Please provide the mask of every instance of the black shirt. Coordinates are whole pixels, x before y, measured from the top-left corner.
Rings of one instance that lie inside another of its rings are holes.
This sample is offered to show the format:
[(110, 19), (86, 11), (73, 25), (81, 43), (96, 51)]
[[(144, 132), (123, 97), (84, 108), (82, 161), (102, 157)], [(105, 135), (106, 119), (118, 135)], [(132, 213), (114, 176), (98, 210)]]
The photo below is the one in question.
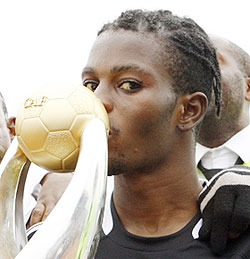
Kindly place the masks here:
[(245, 259), (250, 258), (250, 229), (248, 230), (237, 239), (233, 240), (228, 244), (228, 248), (223, 256), (215, 255), (211, 250), (208, 242), (198, 240), (193, 237), (192, 232), (197, 223), (201, 219), (200, 214), (198, 214), (182, 229), (176, 233), (166, 236), (154, 238), (149, 238), (137, 236), (130, 233), (125, 230), (120, 221), (113, 203), (113, 199), (111, 199), (111, 203), (110, 205), (112, 218), (110, 222), (112, 222), (111, 231), (105, 235), (103, 231), (95, 259), (161, 259), (172, 258), (170, 259), (189, 258), (195, 259), (198, 258), (243, 258)]

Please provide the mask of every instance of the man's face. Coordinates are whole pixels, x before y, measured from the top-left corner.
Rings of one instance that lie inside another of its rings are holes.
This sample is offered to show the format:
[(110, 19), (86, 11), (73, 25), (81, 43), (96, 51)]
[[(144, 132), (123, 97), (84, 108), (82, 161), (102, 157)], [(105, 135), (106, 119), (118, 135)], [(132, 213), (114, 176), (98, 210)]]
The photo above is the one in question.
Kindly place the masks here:
[(7, 150), (11, 142), (10, 133), (8, 128), (6, 119), (2, 106), (2, 100), (0, 97), (0, 162), (2, 161), (3, 157)]
[(229, 127), (237, 124), (236, 122), (240, 119), (243, 111), (243, 106), (245, 95), (245, 89), (246, 83), (245, 78), (243, 74), (240, 70), (236, 60), (230, 52), (228, 48), (230, 47), (228, 42), (221, 38), (213, 36), (211, 39), (216, 49), (219, 62), (221, 73), (221, 87), (222, 91), (221, 106), (221, 114), (219, 119), (216, 115), (215, 108), (212, 101), (209, 107), (207, 115), (204, 120), (208, 120), (210, 124), (212, 122), (221, 124), (222, 122)]
[(83, 81), (83, 85), (93, 90), (103, 103), (108, 113), (111, 127), (108, 143), (109, 151), (109, 175), (125, 173), (146, 172), (166, 163), (168, 155), (174, 142), (174, 132), (176, 128), (172, 119), (172, 113), (176, 102), (176, 98), (171, 86), (170, 82), (161, 60), (162, 53), (160, 44), (149, 34), (145, 36), (132, 32), (126, 32), (121, 30), (117, 32), (104, 32), (96, 40), (90, 53), (88, 61), (82, 75)]

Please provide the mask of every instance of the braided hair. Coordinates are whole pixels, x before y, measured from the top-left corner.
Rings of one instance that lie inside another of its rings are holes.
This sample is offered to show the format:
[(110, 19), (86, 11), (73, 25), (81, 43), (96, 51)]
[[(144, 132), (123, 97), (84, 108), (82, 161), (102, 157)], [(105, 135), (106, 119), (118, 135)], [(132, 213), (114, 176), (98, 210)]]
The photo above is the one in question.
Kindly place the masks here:
[(207, 35), (201, 27), (195, 23), (192, 19), (179, 17), (174, 15), (169, 11), (165, 10), (152, 11), (134, 10), (129, 10), (124, 12), (115, 20), (111, 23), (106, 23), (98, 33), (98, 36), (107, 30), (116, 31), (122, 29), (128, 31), (133, 31), (139, 33), (153, 33), (156, 38), (163, 44), (165, 50), (164, 63), (168, 73), (172, 79), (174, 91), (178, 94), (185, 94), (199, 91), (205, 93), (210, 103), (212, 90), (214, 91), (215, 99), (215, 104), (217, 108), (217, 116), (220, 112), (221, 80), (220, 71), (215, 49), (212, 45)]

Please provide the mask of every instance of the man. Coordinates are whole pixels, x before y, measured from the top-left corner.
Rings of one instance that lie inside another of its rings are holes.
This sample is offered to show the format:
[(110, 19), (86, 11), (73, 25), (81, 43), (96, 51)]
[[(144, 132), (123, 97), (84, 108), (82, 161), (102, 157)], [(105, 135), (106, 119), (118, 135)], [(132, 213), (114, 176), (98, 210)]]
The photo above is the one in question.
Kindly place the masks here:
[[(216, 49), (221, 71), (222, 83), (222, 93), (221, 112), (220, 117), (214, 116), (215, 108), (212, 102), (205, 117), (201, 124), (200, 131), (197, 138), (196, 153), (196, 160), (199, 169), (207, 179), (211, 179), (215, 174), (225, 168), (238, 164), (250, 166), (250, 157), (248, 145), (250, 140), (249, 133), (249, 112), (250, 90), (250, 57), (246, 52), (231, 42), (220, 37), (211, 35), (210, 38)], [(226, 211), (228, 216), (221, 219), (217, 218), (213, 226), (223, 232), (223, 227), (228, 217), (228, 229), (230, 229), (229, 237), (237, 237), (245, 228), (249, 223), (248, 215), (250, 215), (250, 209), (248, 199), (250, 196), (250, 187), (248, 182), (242, 182), (238, 182), (237, 186), (229, 185), (223, 187), (224, 195), (228, 197), (233, 196), (237, 187), (243, 195), (239, 196), (235, 195), (236, 202), (239, 202), (239, 206), (232, 206), (224, 199), (220, 207), (221, 211)], [(217, 250), (226, 245), (225, 235), (218, 234), (217, 237), (212, 237), (214, 250)], [(210, 227), (205, 223), (200, 233), (204, 240), (211, 234), (207, 231)], [(204, 211), (204, 217), (212, 217), (211, 214)], [(230, 175), (229, 178), (224, 180), (230, 182)], [(206, 218), (205, 222), (210, 222)]]
[[(213, 87), (218, 115), (220, 104), (220, 74), (215, 52), (203, 30), (190, 19), (182, 19), (164, 11), (154, 12), (143, 12), (138, 10), (125, 12), (115, 21), (104, 26), (93, 46), (86, 66), (82, 72), (83, 85), (93, 90), (103, 103), (109, 115), (111, 130), (109, 138), (109, 175), (114, 175), (114, 190), (110, 205), (113, 224), (110, 231), (105, 233), (101, 239), (96, 258), (215, 258), (208, 244), (192, 238), (192, 232), (200, 217), (197, 209), (196, 196), (202, 190), (197, 177), (194, 157), (195, 153), (194, 128), (202, 121)], [(225, 253), (225, 259), (237, 255), (245, 256), (250, 253), (248, 248), (250, 244), (249, 230), (231, 244)]]
[[(165, 12), (145, 13), (137, 11), (124, 13), (115, 23), (104, 26), (94, 46), (83, 74), (83, 84), (92, 89), (103, 102), (109, 114), (111, 125), (111, 135), (109, 139), (109, 174), (115, 174), (115, 186), (112, 204), (114, 227), (107, 223), (111, 219), (108, 208), (104, 218), (104, 235), (99, 247), (97, 258), (116, 258), (122, 255), (126, 258), (144, 258), (145, 254), (149, 254), (149, 258), (173, 258), (194, 256), (199, 257), (214, 257), (207, 244), (193, 239), (190, 233), (199, 217), (192, 218), (197, 212), (196, 198), (201, 188), (198, 183), (195, 173), (193, 129), (201, 121), (206, 109), (206, 97), (210, 98), (212, 83), (216, 78), (219, 82), (219, 71), (214, 51), (209, 42), (205, 33), (196, 25), (191, 20), (175, 17)], [(217, 107), (219, 107), (219, 84), (214, 84)], [(240, 252), (233, 247), (230, 251), (226, 251), (226, 256)], [(147, 243), (154, 244), (151, 250), (147, 248)], [(236, 246), (246, 236), (242, 236), (240, 241), (235, 241)], [(171, 238), (176, 231), (177, 238)], [(114, 242), (119, 246), (113, 247)], [(183, 236), (179, 234), (187, 231)]]
[(206, 169), (220, 170), (235, 164), (241, 164), (250, 165), (250, 154), (248, 144), (250, 141), (249, 112), (250, 92), (250, 57), (246, 52), (228, 40), (214, 36), (210, 36), (218, 54), (218, 58), (222, 77), (222, 94), (221, 111), (220, 118), (214, 115), (215, 106), (211, 105), (201, 125), (200, 132), (197, 141), (201, 144), (197, 144), (196, 160), (199, 162), (199, 166), (203, 171), (206, 177), (211, 178), (214, 173)]

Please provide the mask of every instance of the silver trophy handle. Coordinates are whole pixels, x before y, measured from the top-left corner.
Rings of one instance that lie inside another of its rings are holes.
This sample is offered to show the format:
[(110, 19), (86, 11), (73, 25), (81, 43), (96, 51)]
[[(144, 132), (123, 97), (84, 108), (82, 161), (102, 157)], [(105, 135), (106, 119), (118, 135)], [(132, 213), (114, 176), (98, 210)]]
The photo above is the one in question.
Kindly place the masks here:
[(18, 147), (18, 143), (16, 137), (12, 143), (2, 162), (0, 169), (1, 178), (0, 181), (0, 259), (7, 259), (14, 258), (19, 251), (24, 247), (27, 242), (25, 226), (23, 216), (23, 194), (24, 186), (27, 174), (30, 164), (30, 162)]
[(104, 123), (99, 119), (94, 119), (86, 127), (81, 137), (81, 143), (78, 161), (73, 178), (59, 201), (51, 213), (27, 244), (25, 225), (23, 217), (23, 190), (30, 162), (18, 147), (17, 139), (14, 139), (0, 167), (1, 178), (0, 185), (0, 259), (21, 259), (34, 258), (38, 259), (75, 258), (94, 258), (98, 245), (104, 208), (107, 174), (107, 135)]
[(69, 185), (61, 198), (51, 213), (27, 244), (15, 258), (20, 259), (34, 258), (38, 259), (77, 258), (94, 258), (98, 245), (105, 200), (107, 173), (107, 159), (108, 155), (107, 146), (107, 135), (104, 123), (99, 119), (94, 119), (88, 124), (83, 133), (81, 138), (80, 153), (74, 175)]

